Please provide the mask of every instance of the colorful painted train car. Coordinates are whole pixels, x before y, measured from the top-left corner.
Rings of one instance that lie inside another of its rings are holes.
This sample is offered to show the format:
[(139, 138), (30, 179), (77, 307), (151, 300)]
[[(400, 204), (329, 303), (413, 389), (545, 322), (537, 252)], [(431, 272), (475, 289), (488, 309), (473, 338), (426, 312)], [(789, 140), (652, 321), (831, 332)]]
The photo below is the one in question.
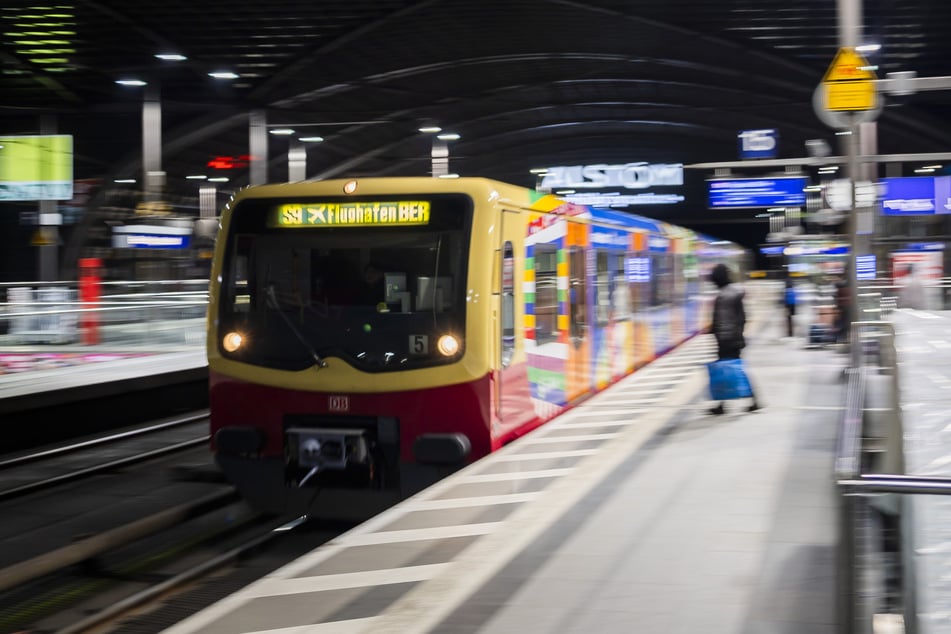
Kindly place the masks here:
[(723, 260), (741, 273), (746, 255), (741, 247), (627, 213), (589, 209), (543, 193), (481, 178), (369, 178), (256, 186), (240, 191), (224, 210), (214, 256), (208, 323), (212, 449), (222, 470), (254, 507), (270, 512), (297, 512), (332, 517), (366, 517), (505, 445), (708, 327), (710, 290), (704, 273)]

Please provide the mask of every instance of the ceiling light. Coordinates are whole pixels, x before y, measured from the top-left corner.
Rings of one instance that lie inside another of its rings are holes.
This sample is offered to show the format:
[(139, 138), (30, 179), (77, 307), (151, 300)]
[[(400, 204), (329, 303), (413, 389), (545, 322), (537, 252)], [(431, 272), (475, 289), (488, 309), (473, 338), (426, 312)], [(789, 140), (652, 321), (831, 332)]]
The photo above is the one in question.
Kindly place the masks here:
[(137, 181), (134, 179), (117, 179), (113, 181), (115, 182), (113, 183), (123, 184), (133, 184)]
[(461, 138), (459, 134), (453, 133), (445, 133), (443, 134), (438, 134), (437, 139), (448, 141), (453, 140), (457, 140)]
[(234, 72), (226, 71), (215, 71), (207, 74), (211, 77), (218, 79), (236, 79), (240, 76)]
[(547, 174), (547, 168), (533, 168), (529, 170), (530, 173), (538, 175), (543, 175)]
[(305, 142), (320, 142), (324, 141), (323, 137), (317, 136), (309, 136), (305, 137), (300, 137), (298, 141)]
[(442, 174), (437, 177), (440, 178), (447, 179), (451, 179), (460, 178), (459, 174), (455, 173), (449, 173), (447, 174)]
[(184, 55), (172, 53), (160, 53), (155, 55), (156, 58), (167, 61), (183, 61), (188, 58)]
[(879, 51), (881, 48), (881, 44), (865, 44), (857, 46), (855, 50), (862, 53), (871, 53)]
[(184, 178), (191, 180), (203, 180), (207, 178), (207, 176), (205, 175), (188, 175)]
[(280, 135), (285, 136), (294, 134), (296, 132), (292, 129), (288, 128), (277, 128), (275, 129), (269, 130), (269, 134)]
[(210, 178), (207, 178), (208, 182), (227, 182), (230, 180), (226, 177), (214, 177)]
[(419, 128), (419, 132), (426, 133), (436, 133), (441, 132), (442, 128), (438, 126), (424, 126)]
[(122, 79), (114, 81), (115, 83), (126, 86), (143, 86), (147, 85), (147, 82), (141, 80), (133, 79)]

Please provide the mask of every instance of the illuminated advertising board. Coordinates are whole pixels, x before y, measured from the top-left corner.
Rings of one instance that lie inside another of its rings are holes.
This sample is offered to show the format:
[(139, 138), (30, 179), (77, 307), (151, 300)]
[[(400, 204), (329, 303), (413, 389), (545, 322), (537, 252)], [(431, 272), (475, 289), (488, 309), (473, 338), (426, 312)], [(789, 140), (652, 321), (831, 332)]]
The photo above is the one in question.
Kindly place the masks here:
[(806, 205), (805, 189), (808, 185), (808, 179), (804, 177), (781, 177), (777, 178), (752, 178), (718, 179), (708, 181), (709, 208), (732, 209), (774, 207), (801, 207)]
[(951, 213), (951, 176), (943, 176), (935, 177), (927, 176), (925, 177), (905, 177), (885, 178), (880, 181), (881, 210), (884, 215), (927, 215)]
[(73, 198), (73, 144), (71, 135), (27, 135), (23, 136), (0, 136), (0, 201), (69, 200)]
[(297, 203), (288, 203), (277, 205), (268, 217), (268, 226), (273, 228), (379, 226), (394, 226), (425, 225), (429, 223), (431, 206), (429, 201), (412, 200), (392, 201)]

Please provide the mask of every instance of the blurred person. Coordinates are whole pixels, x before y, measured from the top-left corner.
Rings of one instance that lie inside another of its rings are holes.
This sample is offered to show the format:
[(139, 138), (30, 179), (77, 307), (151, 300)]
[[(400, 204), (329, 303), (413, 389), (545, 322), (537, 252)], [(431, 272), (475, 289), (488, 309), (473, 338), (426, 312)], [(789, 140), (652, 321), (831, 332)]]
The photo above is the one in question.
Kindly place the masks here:
[[(717, 360), (732, 359), (739, 359), (746, 344), (744, 334), (746, 319), (744, 302), (745, 290), (741, 285), (733, 283), (729, 269), (724, 263), (718, 263), (711, 272), (710, 279), (719, 289), (713, 305), (712, 331), (717, 343)], [(746, 411), (753, 412), (761, 408), (750, 381), (752, 400)], [(711, 415), (720, 415), (726, 412), (722, 401), (708, 411)]]
[(782, 300), (785, 310), (787, 333), (788, 337), (794, 337), (794, 317), (796, 312), (797, 298), (797, 293), (795, 285), (791, 277), (787, 277), (785, 281), (785, 287)]
[(374, 305), (374, 306), (384, 301), (385, 289), (384, 273), (382, 267), (372, 261), (365, 266), (363, 276), (363, 286), (360, 293), (360, 297), (361, 303)]
[(925, 289), (921, 279), (917, 272), (914, 264), (909, 264), (904, 275), (901, 280), (901, 287), (899, 291), (899, 306), (903, 308), (921, 309), (925, 309)]
[(834, 281), (834, 298), (835, 304), (834, 327), (835, 332), (834, 336), (837, 343), (846, 343), (849, 341), (852, 318), (852, 307), (849, 277), (847, 269), (845, 274)]

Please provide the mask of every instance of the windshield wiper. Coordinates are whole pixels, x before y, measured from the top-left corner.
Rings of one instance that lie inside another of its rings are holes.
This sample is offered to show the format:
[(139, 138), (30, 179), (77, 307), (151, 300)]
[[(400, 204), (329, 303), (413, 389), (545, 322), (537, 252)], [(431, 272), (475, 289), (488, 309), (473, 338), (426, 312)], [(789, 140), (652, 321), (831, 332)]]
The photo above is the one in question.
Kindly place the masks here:
[(275, 289), (273, 284), (267, 284), (267, 296), (269, 304), (273, 304), (273, 308), (280, 314), (282, 318), (289, 328), (309, 353), (313, 359), (317, 369), (329, 367), (327, 363), (316, 351), (289, 318), (285, 315), (278, 302)]

